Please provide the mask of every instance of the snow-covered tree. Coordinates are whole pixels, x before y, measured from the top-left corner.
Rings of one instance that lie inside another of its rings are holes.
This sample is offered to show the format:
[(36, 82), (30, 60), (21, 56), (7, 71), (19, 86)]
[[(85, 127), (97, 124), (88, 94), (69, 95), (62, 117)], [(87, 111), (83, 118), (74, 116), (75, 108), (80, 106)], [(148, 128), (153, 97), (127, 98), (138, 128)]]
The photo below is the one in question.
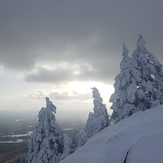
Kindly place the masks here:
[(113, 110), (112, 119), (116, 122), (117, 122), (122, 119), (129, 116), (135, 112), (139, 110), (145, 110), (153, 107), (157, 105), (163, 104), (163, 74), (162, 65), (152, 53), (147, 50), (145, 46), (145, 42), (142, 35), (139, 35), (136, 46), (136, 48), (133, 53), (131, 58), (128, 55), (129, 52), (127, 48), (123, 43), (123, 52), (122, 56), (123, 56), (120, 66), (120, 73), (116, 76), (114, 85), (115, 89), (115, 91), (110, 98), (110, 102), (112, 102), (111, 110), (112, 108)]
[(120, 66), (120, 73), (116, 76), (114, 85), (115, 89), (115, 92), (111, 95), (110, 100), (112, 103), (111, 109), (113, 110), (112, 116), (112, 120), (113, 120), (116, 122), (120, 121), (122, 119), (131, 115), (138, 110), (137, 109), (136, 107), (137, 105), (137, 99), (136, 94), (138, 90), (137, 88), (139, 84), (141, 81), (141, 75), (139, 71), (138, 66), (134, 60), (130, 57), (128, 55), (129, 51), (123, 42), (122, 48), (123, 46), (123, 51), (122, 55), (123, 57)]
[(31, 136), (28, 148), (28, 153), (26, 158), (26, 162), (29, 163), (55, 163), (59, 162), (61, 156), (63, 152), (63, 135), (57, 123), (56, 122), (55, 113), (56, 115), (56, 108), (54, 104), (50, 101), (48, 97), (46, 97), (46, 105), (45, 109), (44, 106), (39, 113), (38, 118), (38, 123), (36, 127)]
[(60, 160), (62, 160), (71, 154), (71, 149), (72, 141), (70, 137), (66, 134), (64, 134), (63, 137), (63, 153)]
[(93, 113), (89, 113), (89, 117), (88, 117), (86, 125), (84, 129), (87, 134), (88, 138), (92, 137), (94, 135), (109, 125), (109, 119), (106, 107), (103, 103), (103, 101), (97, 88), (93, 87), (92, 89), (93, 99), (94, 109), (93, 107), (94, 112)]
[(76, 151), (78, 149), (86, 143), (88, 139), (87, 133), (85, 131), (81, 131), (79, 132), (76, 128), (72, 141), (72, 152)]
[(80, 131), (76, 130), (75, 131), (72, 141), (73, 147), (73, 151), (77, 150), (79, 148), (85, 144), (89, 138), (93, 136), (109, 125), (109, 119), (106, 107), (103, 103), (103, 101), (97, 88), (93, 87), (95, 88), (92, 88), (93, 100), (94, 107), (93, 110), (94, 112), (92, 113), (91, 111), (89, 114), (86, 125), (85, 124), (84, 130), (79, 132)]
[(154, 98), (154, 99), (151, 104), (152, 106), (153, 107), (157, 105), (163, 104), (163, 72), (162, 65), (154, 55), (154, 54), (148, 51), (147, 57), (149, 61), (148, 65), (147, 65), (150, 70), (151, 74), (152, 77), (155, 84), (155, 89), (154, 93), (156, 94), (153, 94)]
[(159, 101), (161, 97), (162, 87), (162, 66), (153, 54), (147, 50), (145, 46), (145, 42), (142, 35), (139, 35), (139, 37), (137, 41), (136, 48), (133, 53), (132, 55), (133, 59), (137, 62), (141, 76), (142, 79), (141, 82), (138, 87), (137, 99), (139, 109), (144, 110), (154, 107), (154, 106), (159, 104)]

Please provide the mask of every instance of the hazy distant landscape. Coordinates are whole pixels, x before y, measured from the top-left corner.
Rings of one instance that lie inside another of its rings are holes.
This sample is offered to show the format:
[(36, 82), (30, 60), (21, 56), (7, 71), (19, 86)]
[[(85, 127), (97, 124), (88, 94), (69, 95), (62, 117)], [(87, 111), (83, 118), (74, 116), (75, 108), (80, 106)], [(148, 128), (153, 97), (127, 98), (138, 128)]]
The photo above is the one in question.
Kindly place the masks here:
[[(27, 134), (29, 131), (33, 131), (33, 128), (36, 126), (38, 118), (37, 120), (37, 117), (38, 113), (36, 112), (22, 111), (18, 110), (20, 111), (0, 111), (0, 136), (11, 135)], [(59, 118), (58, 122), (60, 125), (62, 129), (68, 128), (72, 128), (75, 127), (79, 128), (83, 127), (85, 122), (80, 121), (82, 120), (77, 121), (76, 119), (74, 120), (64, 119), (64, 121), (60, 119)]]
[[(30, 140), (30, 135), (35, 127), (37, 123), (37, 112), (30, 113), (27, 111), (22, 111), (18, 110), (20, 111), (0, 111), (0, 162), (4, 162), (22, 154), (27, 152), (28, 142), (29, 138)], [(72, 136), (74, 131), (74, 127), (78, 128), (79, 130), (83, 127), (84, 123), (80, 121), (74, 122), (73, 120), (71, 121), (67, 121), (65, 120), (64, 122), (60, 121), (59, 122), (64, 132), (71, 136)]]
[(35, 115), (31, 116), (31, 115), (21, 111), (1, 111), (0, 114), (0, 162), (4, 162), (13, 158), (26, 152), (27, 150), (27, 140), (29, 140), (30, 136), (29, 131), (32, 131), (34, 127), (36, 124), (37, 120), (35, 117)]
[(37, 113), (33, 113), (33, 115), (32, 115), (29, 113), (21, 111), (1, 111), (0, 114), (0, 135), (2, 136), (6, 135), (19, 134), (25, 134), (29, 131), (33, 130), (33, 125), (34, 127), (37, 121), (36, 114)]

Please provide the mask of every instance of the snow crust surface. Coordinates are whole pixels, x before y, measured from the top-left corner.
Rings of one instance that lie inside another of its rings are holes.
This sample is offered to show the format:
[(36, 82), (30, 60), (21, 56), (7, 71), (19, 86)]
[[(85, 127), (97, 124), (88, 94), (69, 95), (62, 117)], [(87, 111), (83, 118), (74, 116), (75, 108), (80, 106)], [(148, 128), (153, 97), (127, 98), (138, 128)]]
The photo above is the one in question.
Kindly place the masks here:
[[(162, 150), (163, 152), (163, 146), (161, 145), (163, 142), (163, 130), (162, 132), (153, 134), (146, 136), (141, 139), (132, 147), (131, 148), (128, 154), (128, 156), (126, 162), (127, 163), (162, 163), (163, 161)], [(146, 151), (148, 152), (143, 152)]]
[(124, 161), (127, 163), (146, 163), (144, 162), (153, 163), (153, 162), (162, 163), (163, 161), (163, 155), (161, 155), (163, 148), (163, 105), (151, 109), (143, 112), (139, 112), (134, 114), (130, 117), (123, 120), (118, 123), (106, 128), (88, 140), (88, 142), (74, 153), (60, 162), (61, 163), (118, 163), (123, 163)]

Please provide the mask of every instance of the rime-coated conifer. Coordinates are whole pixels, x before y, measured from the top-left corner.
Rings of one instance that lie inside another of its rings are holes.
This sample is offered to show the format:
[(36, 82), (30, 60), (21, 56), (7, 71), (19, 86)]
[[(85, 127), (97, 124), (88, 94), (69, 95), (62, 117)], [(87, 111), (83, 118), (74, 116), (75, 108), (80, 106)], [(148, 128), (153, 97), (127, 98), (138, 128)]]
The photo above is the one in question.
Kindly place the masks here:
[(93, 101), (94, 109), (93, 107), (94, 112), (93, 113), (89, 113), (89, 118), (88, 116), (87, 122), (85, 128), (86, 129), (84, 129), (87, 134), (88, 138), (92, 137), (94, 135), (109, 125), (109, 119), (106, 107), (103, 103), (103, 101), (97, 88), (93, 87), (92, 89)]
[(139, 35), (136, 45), (136, 49), (134, 51), (132, 55), (132, 57), (128, 56), (129, 51), (128, 51), (127, 47), (123, 44), (123, 52), (122, 56), (123, 56), (120, 66), (120, 73), (115, 77), (115, 81), (114, 85), (115, 89), (115, 92), (111, 95), (110, 100), (112, 103), (111, 109), (113, 110), (112, 119), (116, 122), (117, 122), (126, 117), (127, 117), (140, 110), (144, 110), (152, 108), (158, 105), (163, 104), (163, 72), (162, 65), (152, 53), (147, 50), (145, 46), (145, 42), (142, 35)]
[(115, 89), (115, 92), (111, 95), (110, 100), (112, 103), (111, 109), (113, 110), (112, 116), (112, 120), (113, 120), (116, 122), (120, 121), (122, 119), (131, 115), (135, 112), (137, 111), (136, 104), (137, 106), (137, 99), (136, 94), (138, 90), (137, 87), (141, 81), (141, 75), (139, 71), (138, 66), (134, 60), (129, 56), (128, 55), (129, 51), (123, 42), (122, 48), (123, 46), (123, 51), (122, 55), (123, 57), (120, 66), (120, 73), (116, 76), (114, 85)]
[(72, 141), (70, 137), (66, 134), (64, 134), (63, 137), (63, 153), (60, 159), (61, 160), (62, 160), (71, 154), (71, 150), (72, 146), (71, 148), (72, 142)]
[(26, 163), (55, 163), (59, 162), (61, 156), (63, 152), (63, 135), (61, 130), (56, 122), (55, 113), (56, 115), (56, 108), (54, 104), (50, 101), (48, 97), (46, 97), (46, 107), (41, 109), (38, 116), (38, 123), (36, 127), (31, 136), (28, 148), (28, 153), (26, 159)]
[(88, 136), (86, 132), (85, 131), (81, 131), (79, 132), (76, 128), (74, 135), (73, 134), (72, 144), (73, 148), (72, 146), (72, 152), (76, 151), (78, 149), (86, 143), (88, 139)]
[(157, 105), (159, 105), (163, 102), (161, 102), (163, 89), (162, 82), (162, 65), (152, 53), (147, 50), (145, 46), (145, 42), (142, 35), (139, 35), (136, 46), (136, 48), (133, 53), (132, 55), (133, 59), (137, 62), (141, 76), (142, 79), (140, 84), (138, 86), (138, 91), (137, 95), (138, 101), (138, 107), (140, 110), (144, 110), (149, 109)]

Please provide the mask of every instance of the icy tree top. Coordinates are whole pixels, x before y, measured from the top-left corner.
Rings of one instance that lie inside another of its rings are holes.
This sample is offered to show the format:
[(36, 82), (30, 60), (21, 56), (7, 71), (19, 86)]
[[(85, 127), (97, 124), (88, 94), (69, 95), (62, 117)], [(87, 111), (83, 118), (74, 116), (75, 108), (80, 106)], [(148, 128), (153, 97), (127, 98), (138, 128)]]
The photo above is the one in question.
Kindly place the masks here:
[(124, 42), (123, 41), (122, 48), (123, 46), (123, 51), (122, 56), (124, 57), (128, 56), (129, 51)]
[(48, 108), (50, 101), (48, 97), (44, 98), (46, 99), (46, 105)]
[(51, 109), (55, 114), (56, 112), (56, 108), (54, 104), (50, 101), (48, 97), (44, 98), (46, 99), (46, 108), (47, 108)]
[(142, 35), (140, 33), (136, 44), (138, 48), (145, 48), (145, 44), (146, 42), (144, 40)]
[(100, 94), (97, 88), (95, 87), (91, 88), (93, 91), (92, 90), (92, 95), (94, 99), (94, 101), (98, 101), (100, 103), (103, 101), (101, 97), (100, 98)]

